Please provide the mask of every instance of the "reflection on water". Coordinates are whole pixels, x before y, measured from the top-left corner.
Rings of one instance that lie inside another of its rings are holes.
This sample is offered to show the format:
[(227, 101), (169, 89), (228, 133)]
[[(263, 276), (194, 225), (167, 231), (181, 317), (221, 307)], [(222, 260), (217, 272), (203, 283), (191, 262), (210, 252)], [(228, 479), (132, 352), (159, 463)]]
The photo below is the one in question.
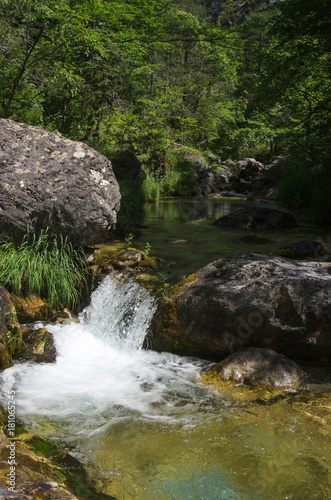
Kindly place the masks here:
[(213, 220), (230, 213), (247, 205), (248, 201), (232, 198), (224, 199), (210, 198), (197, 198), (188, 199), (168, 198), (159, 199), (155, 204), (145, 204), (143, 220), (162, 220), (186, 222), (199, 221), (208, 219)]
[[(135, 222), (144, 226), (142, 230), (142, 236), (134, 241), (135, 247), (143, 249), (147, 241), (151, 245), (152, 253), (164, 259), (167, 267), (162, 273), (166, 275), (169, 282), (173, 283), (194, 272), (210, 262), (223, 256), (254, 251), (266, 253), (273, 252), (284, 245), (303, 240), (312, 239), (320, 241), (331, 254), (331, 241), (330, 230), (302, 224), (296, 228), (279, 231), (247, 230), (235, 228), (222, 228), (212, 225), (213, 221), (222, 216), (241, 208), (251, 206), (252, 202), (234, 198), (210, 199), (195, 198), (190, 200), (168, 198), (159, 200), (158, 203), (146, 205), (144, 213), (137, 214)], [(240, 238), (248, 234), (259, 234), (268, 238), (271, 242), (263, 245), (242, 242)]]

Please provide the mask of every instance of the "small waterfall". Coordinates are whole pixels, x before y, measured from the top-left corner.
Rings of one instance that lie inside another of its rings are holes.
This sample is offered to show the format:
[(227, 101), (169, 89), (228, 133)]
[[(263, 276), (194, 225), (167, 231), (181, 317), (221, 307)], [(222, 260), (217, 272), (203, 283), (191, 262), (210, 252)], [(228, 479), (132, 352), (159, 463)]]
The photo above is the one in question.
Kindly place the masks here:
[(142, 345), (150, 322), (156, 307), (155, 300), (148, 291), (132, 280), (106, 277), (91, 297), (90, 305), (79, 315), (78, 322), (45, 325), (54, 336), (57, 350), (57, 361), (52, 364), (40, 364), (30, 363), (16, 364), (2, 373), (2, 398), (4, 402), (8, 390), (16, 390), (18, 415), (29, 425), (36, 426), (45, 418), (52, 422), (52, 426), (66, 435), (84, 432), (88, 434), (98, 431), (104, 425), (112, 425), (122, 418), (127, 418), (133, 415), (156, 419), (165, 419), (178, 412), (178, 407), (187, 409), (195, 405), (201, 396), (202, 390), (196, 383), (202, 366), (206, 366), (206, 362), (181, 357), (170, 354), (142, 350)]
[(101, 339), (106, 343), (120, 349), (128, 350), (141, 349), (150, 322), (156, 308), (154, 300), (151, 295), (146, 289), (134, 282), (129, 280), (121, 281), (121, 279), (113, 280), (108, 276), (103, 281), (98, 288), (92, 295), (90, 305), (80, 314), (79, 319), (80, 323), (92, 333), (97, 338)]

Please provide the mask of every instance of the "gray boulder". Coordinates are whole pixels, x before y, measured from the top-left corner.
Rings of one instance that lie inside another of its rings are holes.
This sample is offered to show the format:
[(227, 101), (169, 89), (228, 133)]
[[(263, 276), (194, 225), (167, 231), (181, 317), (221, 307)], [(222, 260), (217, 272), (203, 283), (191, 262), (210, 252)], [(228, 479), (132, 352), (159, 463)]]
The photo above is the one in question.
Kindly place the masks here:
[(297, 389), (301, 383), (304, 377), (304, 372), (295, 362), (271, 349), (249, 347), (232, 354), (214, 367), (206, 372), (205, 377), (213, 377), (217, 380), (222, 381), (230, 381), (239, 384), (244, 384), (263, 388), (268, 390), (277, 389)]
[(53, 231), (67, 235), (73, 242), (85, 245), (92, 244), (105, 239), (109, 229), (116, 223), (116, 215), (120, 205), (120, 196), (119, 187), (108, 159), (83, 143), (69, 140), (57, 134), (38, 128), (18, 123), (11, 120), (0, 119), (0, 178), (1, 182), (0, 203), (0, 235), (13, 234), (18, 240), (25, 232), (34, 219), (36, 224), (43, 225), (51, 218)]
[(147, 342), (152, 349), (199, 357), (219, 361), (243, 347), (263, 347), (272, 349), (293, 359), (328, 363), (331, 359), (331, 263), (299, 261), (293, 261), (271, 255), (264, 255), (251, 253), (222, 258), (209, 264), (174, 287), (173, 291), (165, 301), (160, 304), (153, 318)]

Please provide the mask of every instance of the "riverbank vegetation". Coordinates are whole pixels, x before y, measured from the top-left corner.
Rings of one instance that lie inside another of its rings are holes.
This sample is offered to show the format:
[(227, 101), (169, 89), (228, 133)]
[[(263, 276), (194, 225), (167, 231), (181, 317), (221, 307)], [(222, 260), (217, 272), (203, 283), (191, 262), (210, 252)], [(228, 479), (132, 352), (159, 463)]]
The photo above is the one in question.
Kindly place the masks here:
[(65, 238), (51, 234), (49, 227), (41, 229), (38, 235), (27, 232), (19, 246), (10, 238), (6, 241), (0, 242), (0, 282), (7, 288), (10, 293), (23, 297), (35, 295), (49, 301), (51, 307), (56, 306), (75, 308), (79, 303), (81, 297), (79, 290), (84, 284), (86, 280), (84, 271), (85, 259), (83, 252), (73, 247)]
[(330, 11), (331, 1), (289, 0), (270, 2), (245, 1), (144, 0), (91, 2), (72, 0), (19, 1), (0, 0), (0, 116), (57, 131), (71, 139), (84, 141), (112, 159), (119, 151), (129, 150), (136, 154), (147, 174), (142, 194), (147, 200), (163, 195), (188, 194), (194, 182), (186, 152), (191, 149), (203, 157), (209, 166), (219, 167), (225, 159), (252, 156), (266, 160), (276, 155), (288, 157), (280, 191), (281, 201), (296, 207), (307, 205), (318, 211), (322, 222), (331, 209), (331, 143), (330, 139), (331, 119)]

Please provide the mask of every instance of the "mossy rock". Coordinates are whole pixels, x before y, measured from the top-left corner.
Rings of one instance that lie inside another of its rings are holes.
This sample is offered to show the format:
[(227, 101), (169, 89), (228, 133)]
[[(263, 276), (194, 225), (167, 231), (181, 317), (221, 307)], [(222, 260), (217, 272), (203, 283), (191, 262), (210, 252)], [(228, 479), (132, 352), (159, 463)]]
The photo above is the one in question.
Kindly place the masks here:
[(12, 365), (12, 355), (20, 351), (22, 340), (22, 334), (20, 326), (18, 322), (15, 307), (12, 301), (9, 293), (4, 287), (0, 285), (0, 369), (2, 370)]
[(305, 240), (299, 242), (290, 244), (282, 247), (273, 253), (276, 255), (284, 258), (300, 260), (306, 259), (311, 260), (325, 260), (326, 252), (322, 244), (316, 241), (309, 240)]
[(52, 309), (49, 303), (37, 296), (33, 295), (26, 297), (19, 297), (12, 294), (12, 299), (16, 309), (18, 318), (21, 323), (36, 321), (41, 320), (46, 320), (51, 319), (52, 313)]
[(36, 362), (51, 363), (56, 360), (56, 349), (53, 335), (45, 328), (41, 328), (37, 330), (27, 328), (23, 330), (23, 347), (20, 354), (20, 359), (29, 360)]

